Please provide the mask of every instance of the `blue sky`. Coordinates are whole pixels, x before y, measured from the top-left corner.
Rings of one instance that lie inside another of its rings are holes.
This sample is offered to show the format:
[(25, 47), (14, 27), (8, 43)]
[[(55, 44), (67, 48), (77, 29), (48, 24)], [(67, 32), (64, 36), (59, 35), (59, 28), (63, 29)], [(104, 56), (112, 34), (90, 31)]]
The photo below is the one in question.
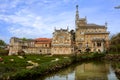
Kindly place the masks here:
[(93, 23), (101, 25), (104, 25), (106, 21), (108, 24), (108, 31), (110, 31), (112, 35), (113, 34), (120, 32), (120, 9), (114, 9), (114, 7), (120, 5), (120, 0), (0, 0), (0, 39), (5, 40), (8, 44), (11, 37), (18, 37), (23, 38), (21, 37), (31, 38), (46, 37), (51, 38), (55, 27), (58, 29), (63, 28), (67, 28), (68, 25), (69, 29), (69, 30), (75, 28), (75, 16), (76, 6), (78, 3), (79, 7), (79, 14), (81, 18), (86, 16), (87, 18), (88, 23)]

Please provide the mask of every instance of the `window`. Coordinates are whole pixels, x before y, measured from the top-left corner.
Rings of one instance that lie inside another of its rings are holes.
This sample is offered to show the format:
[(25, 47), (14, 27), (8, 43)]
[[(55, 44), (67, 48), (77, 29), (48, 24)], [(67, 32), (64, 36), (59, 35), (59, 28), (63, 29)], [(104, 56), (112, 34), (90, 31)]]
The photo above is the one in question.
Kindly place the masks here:
[(45, 44), (45, 47), (47, 47), (47, 44)]
[(97, 46), (100, 47), (101, 45), (100, 41), (99, 43), (98, 41)]
[(42, 50), (39, 51), (42, 52)]
[(79, 33), (82, 34), (84, 34), (84, 32)]
[(79, 43), (79, 48), (83, 47), (82, 46), (82, 43)]
[(93, 46), (95, 46), (95, 43), (93, 43)]

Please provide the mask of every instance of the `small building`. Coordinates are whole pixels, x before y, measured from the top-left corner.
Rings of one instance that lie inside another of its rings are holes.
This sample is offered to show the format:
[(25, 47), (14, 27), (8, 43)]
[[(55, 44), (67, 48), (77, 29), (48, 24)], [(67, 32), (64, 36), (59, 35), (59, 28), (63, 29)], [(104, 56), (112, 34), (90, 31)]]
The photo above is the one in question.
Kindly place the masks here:
[(38, 38), (36, 39), (35, 40), (35, 47), (37, 50), (36, 54), (37, 53), (42, 54), (51, 54), (51, 45), (52, 39), (48, 38)]
[(65, 54), (72, 54), (74, 51), (74, 47), (72, 45), (72, 36), (70, 32), (69, 33), (68, 29), (64, 29), (56, 30), (56, 28), (54, 33), (53, 31), (53, 37), (52, 42), (51, 46), (52, 44), (51, 50), (51, 54), (55, 55), (56, 54), (60, 54), (58, 55)]

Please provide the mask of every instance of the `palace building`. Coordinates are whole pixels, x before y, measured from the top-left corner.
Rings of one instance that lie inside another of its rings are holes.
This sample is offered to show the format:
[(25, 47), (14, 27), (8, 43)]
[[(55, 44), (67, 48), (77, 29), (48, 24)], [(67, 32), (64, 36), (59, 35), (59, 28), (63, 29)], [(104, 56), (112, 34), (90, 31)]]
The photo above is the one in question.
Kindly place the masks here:
[(63, 29), (57, 30), (55, 28), (55, 32), (53, 33), (53, 37), (52, 41), (51, 45), (52, 43), (51, 54), (72, 54), (74, 51), (74, 47), (72, 45), (72, 36), (70, 32), (68, 31), (68, 27), (67, 29)]
[(75, 22), (76, 27), (75, 31), (76, 29), (75, 34), (75, 42), (78, 50), (83, 52), (87, 51), (85, 50), (88, 49), (92, 52), (98, 51), (101, 52), (106, 51), (109, 46), (109, 32), (107, 30), (107, 23), (104, 24), (106, 25), (101, 25), (93, 24), (93, 23), (91, 24), (87, 23), (87, 20), (85, 16), (85, 18), (81, 18), (79, 17), (78, 4), (76, 7), (76, 17), (75, 15), (76, 19)]
[(49, 39), (50, 38), (44, 38), (30, 39), (24, 40), (19, 38), (13, 37), (10, 40), (9, 56), (10, 55), (18, 55), (21, 53), (19, 52), (24, 52), (26, 54), (58, 54), (74, 54), (76, 52), (85, 52), (89, 50), (91, 52), (102, 52), (106, 51), (109, 47), (109, 32), (107, 30), (107, 23), (106, 23), (103, 25), (99, 25), (92, 23), (87, 23), (87, 18), (82, 18), (79, 16), (78, 5), (76, 7), (75, 24), (75, 31), (73, 30), (69, 31), (67, 27), (67, 29), (62, 29), (56, 30), (53, 33), (53, 38)]

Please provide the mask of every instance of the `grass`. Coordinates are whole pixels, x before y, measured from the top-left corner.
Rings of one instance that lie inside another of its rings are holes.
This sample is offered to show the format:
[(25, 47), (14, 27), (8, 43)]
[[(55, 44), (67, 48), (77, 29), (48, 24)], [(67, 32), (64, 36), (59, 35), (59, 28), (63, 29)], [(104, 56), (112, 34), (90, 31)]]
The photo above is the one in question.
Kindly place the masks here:
[[(3, 77), (5, 78), (9, 76), (15, 76), (19, 74), (19, 76), (22, 76), (26, 74), (26, 73), (30, 73), (34, 74), (36, 70), (37, 72), (39, 71), (35, 69), (40, 68), (39, 70), (42, 70), (39, 72), (44, 72), (44, 70), (46, 70), (50, 68), (59, 64), (61, 65), (62, 64), (66, 62), (66, 61), (70, 61), (70, 59), (68, 58), (64, 58), (64, 56), (55, 56), (39, 55), (26, 55), (28, 56), (24, 56), (24, 58), (20, 58), (17, 56), (0, 56), (1, 57), (3, 58), (3, 62), (0, 62), (0, 77), (3, 78)], [(28, 61), (32, 61), (39, 64), (38, 65), (37, 67), (34, 67), (30, 69), (26, 69), (27, 66), (33, 66), (33, 64), (28, 63)], [(57, 60), (59, 61), (54, 61)]]

